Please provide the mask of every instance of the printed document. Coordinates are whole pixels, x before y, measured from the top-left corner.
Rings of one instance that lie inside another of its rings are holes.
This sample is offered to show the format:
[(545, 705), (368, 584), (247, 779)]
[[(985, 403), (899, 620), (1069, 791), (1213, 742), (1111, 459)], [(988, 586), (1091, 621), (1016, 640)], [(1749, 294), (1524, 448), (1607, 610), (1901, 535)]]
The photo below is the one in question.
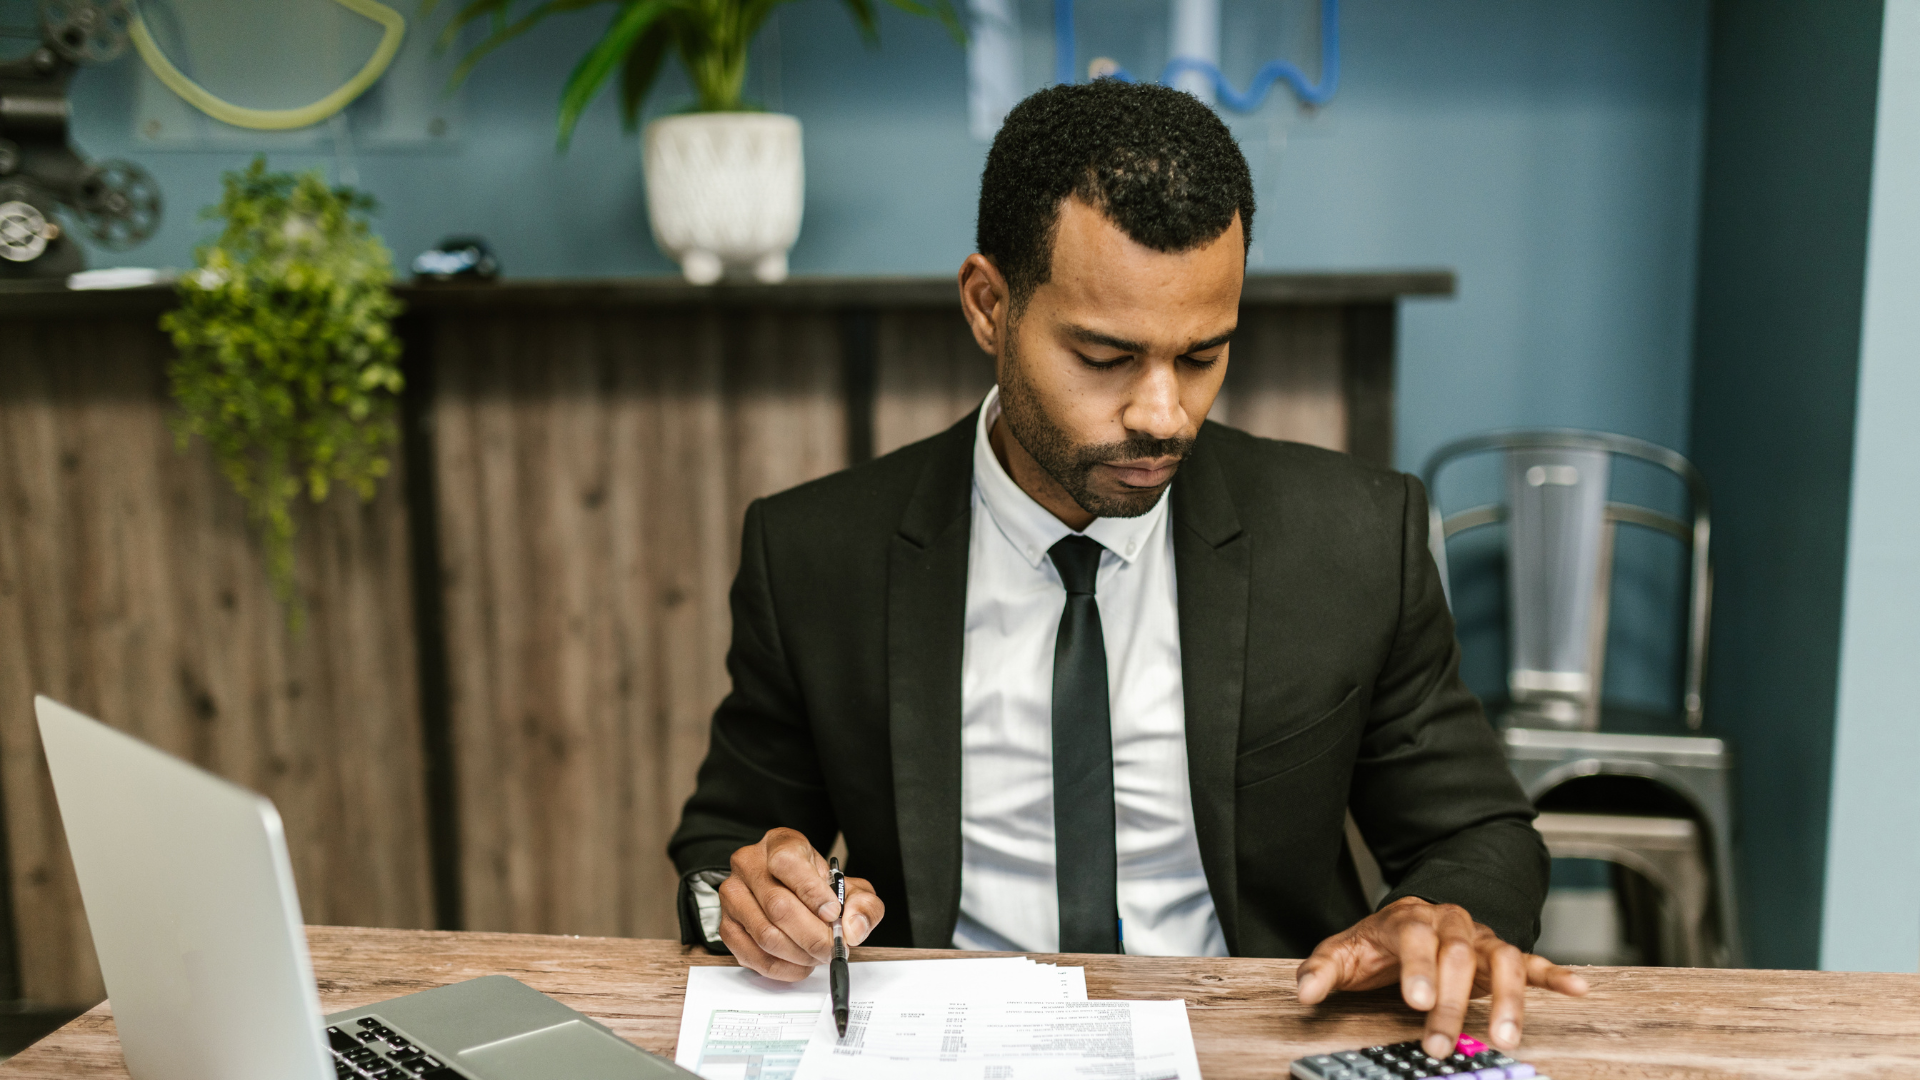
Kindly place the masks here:
[(908, 1075), (916, 1080), (1043, 1080), (1061, 1077), (1085, 1077), (1100, 1080), (1201, 1080), (1184, 1001), (916, 1001), (891, 997), (870, 998), (856, 990), (845, 1037), (839, 1037), (830, 1010), (821, 1010), (793, 1080), (884, 1080)]
[[(817, 1018), (830, 1003), (825, 965), (800, 982), (786, 983), (764, 978), (743, 967), (691, 966), (675, 1062), (709, 1080), (790, 1080), (816, 1027)], [(1009, 1000), (1085, 1001), (1084, 969), (1059, 967), (1016, 957), (860, 962), (850, 964), (850, 983), (856, 995), (889, 1000)]]

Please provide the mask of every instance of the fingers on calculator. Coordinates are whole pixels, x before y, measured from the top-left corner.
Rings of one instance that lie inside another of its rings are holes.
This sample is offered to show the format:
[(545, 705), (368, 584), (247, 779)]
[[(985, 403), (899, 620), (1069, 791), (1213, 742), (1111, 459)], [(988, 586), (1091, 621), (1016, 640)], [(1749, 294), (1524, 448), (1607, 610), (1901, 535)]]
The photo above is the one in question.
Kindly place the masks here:
[(1290, 1073), (1299, 1080), (1424, 1080), (1436, 1077), (1456, 1077), (1460, 1080), (1551, 1080), (1537, 1074), (1533, 1066), (1516, 1060), (1468, 1036), (1460, 1036), (1453, 1054), (1441, 1059), (1428, 1056), (1418, 1040), (1301, 1058), (1292, 1062)]

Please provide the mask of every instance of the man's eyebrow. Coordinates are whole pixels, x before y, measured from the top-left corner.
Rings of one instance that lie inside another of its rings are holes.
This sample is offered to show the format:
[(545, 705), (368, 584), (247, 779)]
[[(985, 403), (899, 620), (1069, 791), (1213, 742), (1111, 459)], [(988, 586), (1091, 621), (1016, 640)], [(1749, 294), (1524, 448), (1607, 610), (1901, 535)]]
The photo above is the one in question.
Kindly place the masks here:
[[(1080, 342), (1108, 347), (1122, 352), (1135, 354), (1148, 352), (1150, 348), (1146, 344), (1105, 334), (1078, 325), (1068, 325), (1065, 329), (1069, 336)], [(1190, 344), (1182, 351), (1182, 355), (1188, 355), (1220, 346), (1228, 342), (1237, 330), (1237, 326), (1211, 338)]]
[(1224, 332), (1206, 340), (1190, 344), (1182, 355), (1189, 355), (1226, 344), (1233, 336), (1237, 330), (1237, 325)]
[(1126, 353), (1143, 353), (1150, 350), (1145, 344), (1101, 333), (1085, 327), (1070, 324), (1065, 327), (1066, 334), (1081, 343), (1104, 346)]

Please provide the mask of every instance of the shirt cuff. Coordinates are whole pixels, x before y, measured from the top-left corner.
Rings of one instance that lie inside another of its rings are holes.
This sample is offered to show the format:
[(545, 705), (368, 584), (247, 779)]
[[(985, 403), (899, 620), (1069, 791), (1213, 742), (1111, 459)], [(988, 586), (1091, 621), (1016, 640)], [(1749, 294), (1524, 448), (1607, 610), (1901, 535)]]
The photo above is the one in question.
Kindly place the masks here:
[(721, 902), (717, 892), (717, 887), (730, 876), (730, 872), (722, 870), (699, 870), (690, 874), (687, 879), (687, 885), (696, 910), (699, 929), (709, 948), (724, 948), (720, 938)]

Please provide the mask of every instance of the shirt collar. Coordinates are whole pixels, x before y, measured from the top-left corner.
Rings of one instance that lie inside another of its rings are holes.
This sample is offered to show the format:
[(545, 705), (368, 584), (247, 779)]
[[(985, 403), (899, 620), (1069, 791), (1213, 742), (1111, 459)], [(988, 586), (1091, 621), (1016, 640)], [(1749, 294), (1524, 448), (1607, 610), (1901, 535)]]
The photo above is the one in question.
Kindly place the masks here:
[[(987, 434), (1001, 413), (997, 385), (988, 392), (979, 412), (973, 460), (974, 487), (999, 530), (1029, 564), (1037, 570), (1053, 545), (1074, 532), (1018, 486), (1007, 473), (993, 451)], [(1150, 536), (1166, 516), (1168, 501), (1165, 490), (1149, 512), (1132, 518), (1097, 517), (1083, 532), (1125, 562), (1131, 564), (1146, 548)]]

